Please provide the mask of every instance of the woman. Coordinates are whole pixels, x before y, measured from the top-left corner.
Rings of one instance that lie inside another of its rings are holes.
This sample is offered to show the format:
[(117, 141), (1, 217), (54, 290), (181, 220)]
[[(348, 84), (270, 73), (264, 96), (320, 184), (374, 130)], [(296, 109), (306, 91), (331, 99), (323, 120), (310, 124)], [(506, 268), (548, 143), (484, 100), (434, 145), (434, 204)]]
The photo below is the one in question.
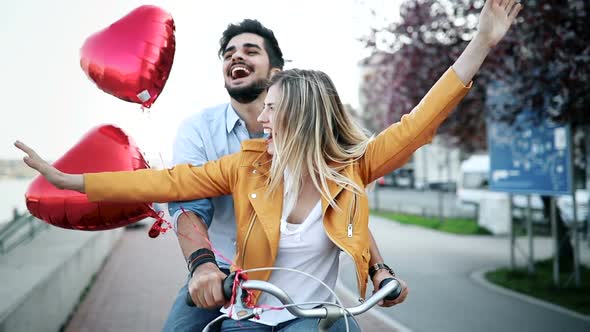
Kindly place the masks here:
[[(241, 153), (227, 156), (199, 167), (181, 165), (169, 170), (142, 170), (138, 171), (84, 174), (65, 174), (45, 162), (31, 149), (19, 142), (14, 144), (27, 154), (24, 161), (58, 187), (86, 193), (91, 201), (159, 202), (189, 200), (230, 194), (234, 197), (237, 227), (236, 264), (243, 269), (275, 266), (294, 267), (314, 275), (333, 287), (337, 278), (338, 254), (341, 249), (351, 256), (356, 265), (358, 289), (361, 296), (365, 296), (370, 256), (368, 230), (368, 201), (364, 189), (369, 183), (403, 165), (415, 150), (432, 139), (437, 128), (468, 91), (473, 77), (489, 52), (505, 35), (521, 8), (512, 0), (488, 0), (481, 13), (477, 33), (461, 55), (412, 112), (374, 138), (368, 138), (345, 110), (329, 77), (322, 72), (305, 70), (289, 70), (276, 74), (270, 82), (264, 109), (258, 119), (265, 129), (266, 138), (243, 142)], [(252, 279), (269, 280), (293, 295), (295, 302), (330, 300), (330, 295), (320, 287), (281, 271), (262, 271), (249, 274)], [(266, 325), (278, 325), (278, 330), (298, 330), (310, 322), (302, 319), (294, 319), (285, 311), (269, 311), (262, 316), (261, 322)], [(255, 301), (274, 304), (271, 300), (255, 293)], [(407, 286), (402, 293), (396, 303), (402, 302), (407, 295)], [(264, 325), (252, 322), (251, 328), (264, 330)], [(232, 320), (222, 326), (227, 330), (232, 329)], [(219, 288), (219, 284), (210, 285), (203, 281), (203, 286)]]

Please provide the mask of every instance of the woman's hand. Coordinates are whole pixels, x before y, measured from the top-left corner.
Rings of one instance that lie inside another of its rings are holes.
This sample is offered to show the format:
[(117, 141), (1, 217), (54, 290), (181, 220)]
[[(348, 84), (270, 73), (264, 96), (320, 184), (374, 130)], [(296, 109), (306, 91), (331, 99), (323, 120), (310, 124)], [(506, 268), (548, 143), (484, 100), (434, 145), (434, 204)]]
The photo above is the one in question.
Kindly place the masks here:
[(379, 286), (382, 281), (389, 278), (393, 278), (397, 280), (402, 288), (402, 291), (398, 297), (394, 300), (389, 301), (385, 300), (379, 301), (379, 305), (383, 307), (390, 307), (394, 305), (402, 303), (406, 298), (409, 292), (407, 285), (404, 281), (396, 277), (395, 277), (386, 270), (378, 270), (373, 277), (372, 280), (375, 292), (379, 290)]
[(84, 193), (84, 184), (83, 175), (79, 174), (69, 174), (61, 172), (41, 158), (36, 152), (25, 144), (17, 140), (13, 145), (28, 155), (23, 158), (23, 160), (26, 164), (37, 171), (49, 182), (60, 189), (66, 189), (75, 190)]
[(487, 0), (480, 14), (477, 33), (479, 38), (486, 41), (487, 45), (491, 48), (495, 47), (506, 34), (513, 22), (522, 8), (521, 4), (516, 2), (515, 0)]
[(479, 70), (483, 62), (493, 47), (497, 45), (506, 34), (523, 6), (513, 0), (487, 0), (479, 18), (478, 30), (476, 34), (456, 61), (452, 66), (455, 72), (464, 85), (468, 85)]

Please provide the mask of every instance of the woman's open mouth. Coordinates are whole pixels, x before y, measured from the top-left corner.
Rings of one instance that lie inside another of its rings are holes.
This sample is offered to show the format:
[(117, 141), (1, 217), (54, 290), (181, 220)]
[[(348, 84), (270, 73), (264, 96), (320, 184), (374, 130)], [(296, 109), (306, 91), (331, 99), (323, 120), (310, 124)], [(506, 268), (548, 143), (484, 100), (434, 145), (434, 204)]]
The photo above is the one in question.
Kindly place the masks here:
[(263, 137), (264, 139), (268, 141), (272, 140), (272, 130), (268, 128), (264, 128)]

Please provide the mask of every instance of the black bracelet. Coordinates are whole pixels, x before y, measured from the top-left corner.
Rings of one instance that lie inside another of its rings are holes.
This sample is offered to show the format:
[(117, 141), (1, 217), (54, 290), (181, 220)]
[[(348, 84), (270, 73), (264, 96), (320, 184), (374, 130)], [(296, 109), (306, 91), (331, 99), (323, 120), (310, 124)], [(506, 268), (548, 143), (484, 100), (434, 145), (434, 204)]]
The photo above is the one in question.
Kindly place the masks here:
[(377, 263), (369, 267), (369, 274), (370, 278), (374, 278), (372, 277), (378, 272), (376, 271), (381, 270), (383, 269), (388, 271), (391, 275), (395, 277), (395, 274), (393, 270), (387, 265), (383, 263)]
[(211, 262), (217, 265), (214, 253), (209, 249), (205, 248), (201, 248), (191, 254), (187, 259), (187, 267), (190, 273), (191, 278), (198, 265), (199, 266), (203, 264)]

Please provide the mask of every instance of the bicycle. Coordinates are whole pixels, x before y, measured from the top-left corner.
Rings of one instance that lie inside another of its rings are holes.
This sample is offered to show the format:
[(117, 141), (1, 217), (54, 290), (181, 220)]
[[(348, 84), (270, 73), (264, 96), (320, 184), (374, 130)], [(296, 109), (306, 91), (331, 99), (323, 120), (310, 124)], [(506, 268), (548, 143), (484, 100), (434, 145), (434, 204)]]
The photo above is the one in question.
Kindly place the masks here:
[[(353, 317), (361, 314), (367, 311), (376, 305), (380, 300), (394, 300), (401, 294), (402, 290), (401, 284), (395, 278), (389, 278), (382, 281), (377, 292), (357, 306), (346, 308), (341, 305), (334, 303), (323, 303), (319, 307), (311, 308), (302, 308), (293, 302), (289, 295), (284, 292), (281, 288), (269, 282), (258, 280), (246, 280), (235, 276), (235, 272), (229, 275), (223, 282), (223, 289), (224, 297), (229, 301), (235, 299), (235, 303), (230, 311), (221, 315), (207, 325), (202, 332), (210, 332), (212, 327), (225, 319), (246, 320), (253, 318), (261, 314), (265, 309), (258, 307), (250, 307), (245, 301), (248, 295), (248, 291), (256, 290), (268, 293), (277, 298), (292, 315), (299, 318), (319, 318), (318, 329), (319, 332), (326, 332), (339, 318), (349, 316)], [(188, 306), (195, 306), (189, 293), (187, 293), (186, 301)], [(348, 331), (348, 322), (346, 322), (347, 329)]]

